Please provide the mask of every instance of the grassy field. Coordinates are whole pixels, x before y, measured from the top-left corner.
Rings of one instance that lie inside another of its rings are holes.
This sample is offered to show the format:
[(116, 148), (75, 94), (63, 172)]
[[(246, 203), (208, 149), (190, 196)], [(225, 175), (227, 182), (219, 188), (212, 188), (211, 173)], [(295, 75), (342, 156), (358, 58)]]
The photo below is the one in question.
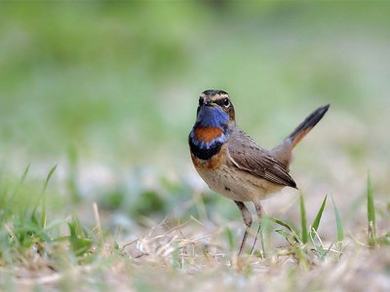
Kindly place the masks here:
[[(390, 105), (390, 37), (390, 5), (385, 2), (284, 2), (192, 1), (112, 3), (102, 1), (77, 3), (55, 2), (0, 2), (0, 290), (119, 290), (152, 291), (156, 290), (235, 291), (241, 289), (275, 291), (390, 291), (390, 138), (388, 132)], [(229, 92), (235, 105), (239, 125), (265, 147), (273, 147), (318, 105), (331, 103), (330, 111), (296, 150), (291, 172), (300, 190), (286, 189), (263, 203), (268, 216), (262, 222), (263, 240), (259, 239), (253, 254), (236, 257), (243, 230), (240, 214), (234, 203), (210, 191), (195, 173), (188, 154), (187, 136), (193, 124), (199, 93), (208, 88), (220, 88)]]

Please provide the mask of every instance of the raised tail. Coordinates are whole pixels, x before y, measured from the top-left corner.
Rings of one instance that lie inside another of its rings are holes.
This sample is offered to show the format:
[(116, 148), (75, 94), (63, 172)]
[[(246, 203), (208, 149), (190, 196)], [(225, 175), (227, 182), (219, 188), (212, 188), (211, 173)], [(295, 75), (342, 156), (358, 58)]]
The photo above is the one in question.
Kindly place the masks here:
[(328, 110), (330, 106), (329, 104), (318, 108), (308, 116), (306, 118), (289, 136), (285, 138), (283, 142), (272, 150), (273, 155), (280, 161), (287, 166), (288, 166), (291, 160), (291, 153), (293, 149), (310, 131), (323, 117)]
[(330, 105), (329, 104), (324, 106), (320, 107), (313, 112), (286, 138), (287, 141), (288, 139), (291, 144), (292, 148), (294, 148), (306, 135), (323, 117), (328, 110)]

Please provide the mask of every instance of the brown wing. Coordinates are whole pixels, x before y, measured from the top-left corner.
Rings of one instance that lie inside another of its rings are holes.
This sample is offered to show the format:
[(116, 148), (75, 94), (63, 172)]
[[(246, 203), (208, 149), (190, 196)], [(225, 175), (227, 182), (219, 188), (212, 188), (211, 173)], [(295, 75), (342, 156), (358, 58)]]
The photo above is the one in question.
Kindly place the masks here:
[(289, 175), (288, 171), (282, 163), (272, 156), (272, 154), (267, 150), (260, 147), (247, 135), (243, 131), (236, 129), (238, 130), (234, 130), (228, 143), (228, 152), (229, 152), (231, 161), (236, 167), (253, 175), (264, 179), (276, 184), (296, 188), (296, 184), (292, 177)]

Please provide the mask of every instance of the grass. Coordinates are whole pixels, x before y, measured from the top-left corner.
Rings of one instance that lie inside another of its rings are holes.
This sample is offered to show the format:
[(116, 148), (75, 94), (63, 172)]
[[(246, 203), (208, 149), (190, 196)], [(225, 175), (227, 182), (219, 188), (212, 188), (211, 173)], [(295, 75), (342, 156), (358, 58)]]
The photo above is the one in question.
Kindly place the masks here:
[(303, 244), (306, 244), (308, 240), (308, 233), (307, 224), (306, 211), (305, 209), (303, 196), (301, 194), (300, 199), (300, 206), (301, 224), (301, 240)]
[[(93, 225), (85, 225), (75, 216), (66, 216), (62, 219), (58, 216), (48, 216), (46, 212), (46, 202), (43, 198), (50, 195), (49, 188), (50, 179), (55, 175), (56, 166), (51, 168), (36, 199), (37, 207), (33, 204), (20, 210), (9, 201), (18, 199), (18, 192), (28, 180), (29, 165), (11, 192), (12, 196), (4, 189), (2, 193), (2, 206), (9, 206), (13, 209), (2, 208), (0, 223), (4, 227), (1, 232), (1, 245), (0, 262), (2, 279), (1, 284), (3, 289), (14, 287), (42, 287), (54, 286), (63, 289), (73, 289), (80, 286), (86, 289), (104, 288), (113, 285), (117, 287), (132, 287), (137, 290), (156, 289), (161, 285), (166, 289), (183, 287), (191, 282), (198, 289), (202, 289), (201, 283), (214, 275), (219, 280), (223, 277), (244, 278), (247, 286), (251, 283), (274, 289), (290, 289), (299, 287), (309, 289), (317, 287), (328, 288), (333, 286), (319, 278), (314, 282), (305, 271), (313, 273), (326, 273), (328, 278), (336, 270), (342, 271), (338, 277), (356, 272), (344, 269), (355, 265), (353, 254), (362, 261), (369, 257), (378, 257), (389, 247), (388, 230), (380, 230), (385, 233), (380, 239), (372, 234), (376, 209), (373, 203), (374, 194), (370, 180), (367, 180), (367, 223), (369, 227), (367, 238), (369, 245), (361, 245), (359, 240), (344, 237), (339, 211), (333, 201), (336, 235), (331, 241), (324, 239), (319, 232), (326, 208), (327, 196), (325, 196), (315, 214), (313, 223), (309, 226), (304, 196), (300, 195), (298, 206), (293, 210), (300, 214), (300, 232), (293, 222), (268, 217), (262, 222), (266, 246), (266, 253), (256, 251), (253, 255), (245, 254), (238, 259), (235, 241), (238, 237), (226, 223), (209, 231), (199, 220), (192, 217), (181, 223), (166, 221), (141, 229), (133, 240), (126, 241), (123, 236), (101, 226), (101, 216), (96, 203), (91, 206), (95, 217)], [(387, 264), (378, 260), (376, 268), (386, 273)], [(271, 279), (266, 286), (257, 280), (266, 277)], [(234, 289), (234, 282), (223, 284), (227, 288)], [(218, 281), (214, 279), (209, 285), (217, 285)], [(372, 267), (362, 264), (362, 270)], [(194, 284), (191, 278), (200, 279)], [(280, 242), (277, 234), (285, 240)], [(104, 283), (108, 276), (110, 283)], [(179, 283), (171, 284), (169, 279)], [(283, 279), (279, 284), (277, 279)]]
[(311, 232), (312, 232), (316, 233), (319, 227), (323, 213), (324, 210), (326, 205), (327, 200), (327, 196), (325, 196), (320, 208), (317, 213), (317, 214), (311, 226)]
[(336, 222), (337, 238), (337, 242), (340, 243), (343, 241), (344, 237), (344, 230), (343, 225), (340, 214), (334, 201), (332, 197), (332, 201), (334, 209), (335, 218)]

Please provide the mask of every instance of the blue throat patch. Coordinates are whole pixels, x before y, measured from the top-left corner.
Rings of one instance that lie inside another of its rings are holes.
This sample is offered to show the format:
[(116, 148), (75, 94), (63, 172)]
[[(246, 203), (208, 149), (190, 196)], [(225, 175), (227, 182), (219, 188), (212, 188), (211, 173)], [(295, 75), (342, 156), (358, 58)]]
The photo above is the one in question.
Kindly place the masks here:
[(229, 117), (227, 113), (226, 113), (218, 107), (212, 106), (202, 106), (200, 109), (198, 114), (196, 123), (198, 123), (202, 127), (218, 127), (222, 129), (227, 126), (229, 121)]
[[(229, 115), (220, 109), (220, 108), (212, 106), (202, 106), (198, 113), (196, 122), (189, 136), (189, 141), (191, 153), (193, 153), (197, 157), (201, 159), (206, 160), (210, 158), (219, 152), (222, 146), (229, 138), (230, 134), (228, 129)], [(221, 134), (213, 139), (209, 141), (204, 141), (197, 138), (195, 133), (197, 128), (217, 128), (221, 130)]]

